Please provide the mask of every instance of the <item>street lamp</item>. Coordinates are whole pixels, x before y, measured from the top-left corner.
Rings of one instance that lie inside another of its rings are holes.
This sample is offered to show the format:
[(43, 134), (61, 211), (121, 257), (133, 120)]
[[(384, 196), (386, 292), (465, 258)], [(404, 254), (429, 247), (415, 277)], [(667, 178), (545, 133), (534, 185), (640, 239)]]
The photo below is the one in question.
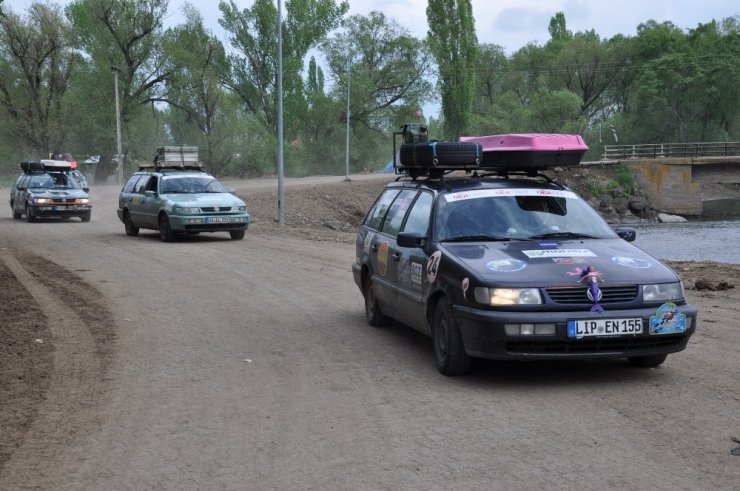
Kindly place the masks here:
[(118, 175), (118, 180), (119, 184), (123, 184), (123, 167), (122, 154), (121, 131), (120, 113), (119, 92), (118, 84), (119, 72), (119, 68), (115, 66), (111, 66), (111, 70), (114, 76), (115, 92), (116, 125), (117, 133), (117, 153)]

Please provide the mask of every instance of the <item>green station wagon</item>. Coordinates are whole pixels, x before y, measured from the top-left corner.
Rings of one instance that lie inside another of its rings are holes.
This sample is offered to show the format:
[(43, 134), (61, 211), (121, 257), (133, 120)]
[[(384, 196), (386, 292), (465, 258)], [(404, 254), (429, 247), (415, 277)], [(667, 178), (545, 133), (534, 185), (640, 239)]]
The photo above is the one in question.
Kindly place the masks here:
[(126, 235), (136, 236), (140, 228), (158, 230), (162, 241), (169, 242), (175, 240), (178, 234), (198, 234), (202, 232), (228, 232), (233, 240), (240, 240), (244, 237), (251, 218), (244, 201), (234, 195), (233, 190), (226, 189), (221, 182), (196, 166), (172, 166), (156, 165), (152, 167), (141, 167), (139, 171), (133, 174), (123, 188), (119, 196), (118, 218), (124, 223)]

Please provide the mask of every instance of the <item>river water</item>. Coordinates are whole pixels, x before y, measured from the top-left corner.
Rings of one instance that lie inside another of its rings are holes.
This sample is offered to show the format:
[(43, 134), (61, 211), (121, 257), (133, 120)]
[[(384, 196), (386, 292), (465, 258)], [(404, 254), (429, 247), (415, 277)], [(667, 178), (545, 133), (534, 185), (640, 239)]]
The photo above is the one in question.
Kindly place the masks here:
[(718, 262), (740, 264), (740, 219), (723, 221), (694, 221), (683, 223), (648, 224), (634, 225), (637, 232), (637, 237), (633, 244), (659, 259), (672, 260), (712, 261)]

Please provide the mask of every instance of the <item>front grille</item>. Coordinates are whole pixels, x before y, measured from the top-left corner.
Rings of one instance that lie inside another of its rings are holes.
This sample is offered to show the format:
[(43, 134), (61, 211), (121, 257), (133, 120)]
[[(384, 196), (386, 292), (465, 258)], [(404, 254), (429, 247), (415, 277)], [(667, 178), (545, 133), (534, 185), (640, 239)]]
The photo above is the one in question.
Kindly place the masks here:
[[(227, 206), (225, 207), (201, 207), (201, 211), (205, 213), (230, 213), (232, 210), (232, 208)], [(215, 209), (218, 208), (218, 210)]]
[(72, 205), (76, 204), (77, 200), (74, 198), (52, 198), (52, 201), (54, 205)]
[[(582, 287), (547, 288), (546, 291), (552, 301), (559, 304), (576, 304), (591, 303), (587, 295), (588, 287), (584, 286)], [(602, 297), (599, 303), (604, 304), (628, 302), (632, 302), (637, 298), (638, 286), (632, 285), (630, 286), (609, 286), (599, 287), (602, 293)]]
[(565, 354), (572, 353), (576, 354), (603, 353), (616, 352), (620, 353), (646, 349), (678, 347), (686, 343), (686, 334), (675, 336), (628, 337), (591, 339), (514, 341), (506, 342), (506, 351), (513, 354)]

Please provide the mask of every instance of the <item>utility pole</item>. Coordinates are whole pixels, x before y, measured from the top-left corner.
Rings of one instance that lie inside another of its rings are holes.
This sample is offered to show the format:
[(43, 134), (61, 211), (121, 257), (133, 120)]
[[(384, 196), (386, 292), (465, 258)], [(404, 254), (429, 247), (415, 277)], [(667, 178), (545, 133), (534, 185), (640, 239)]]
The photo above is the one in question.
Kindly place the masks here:
[(283, 84), (282, 49), (282, 0), (278, 0), (278, 51), (277, 55), (278, 59), (277, 101), (278, 117), (278, 203), (279, 225), (283, 226), (285, 222), (284, 169), (283, 138)]
[(345, 167), (345, 181), (350, 181), (349, 174), (349, 163), (350, 141), (350, 98), (351, 76), (351, 57), (348, 62), (347, 71), (347, 102), (346, 125), (346, 144)]
[(118, 181), (121, 186), (123, 183), (123, 158), (122, 153), (121, 130), (120, 112), (119, 93), (118, 83), (119, 73), (119, 68), (115, 66), (111, 66), (111, 70), (114, 76), (115, 96), (116, 121), (117, 137), (117, 154), (118, 176)]

